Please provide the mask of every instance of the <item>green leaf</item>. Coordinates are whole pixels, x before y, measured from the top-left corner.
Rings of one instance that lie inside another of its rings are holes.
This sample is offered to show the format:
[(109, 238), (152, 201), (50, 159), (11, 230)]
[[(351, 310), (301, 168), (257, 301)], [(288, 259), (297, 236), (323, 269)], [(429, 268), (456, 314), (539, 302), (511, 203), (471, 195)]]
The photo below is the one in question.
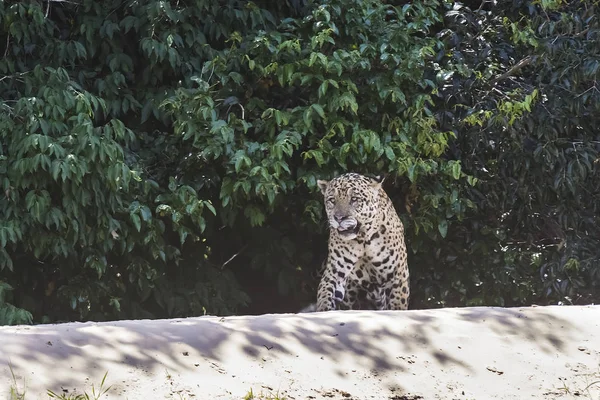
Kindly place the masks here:
[(7, 243), (8, 237), (7, 233), (4, 227), (0, 227), (0, 248), (5, 248)]
[(414, 183), (415, 182), (416, 174), (416, 164), (411, 164), (408, 169), (408, 175), (407, 175), (410, 181)]
[(131, 214), (130, 217), (137, 231), (140, 232), (141, 230), (141, 220), (138, 214)]
[(438, 223), (438, 230), (442, 238), (446, 238), (447, 233), (448, 229), (448, 223), (446, 219), (442, 220)]
[(265, 221), (265, 216), (263, 212), (258, 208), (255, 206), (247, 206), (244, 213), (246, 217), (248, 217), (252, 226), (261, 226)]
[(388, 159), (389, 160), (393, 162), (396, 158), (396, 156), (393, 150), (390, 146), (386, 146), (385, 149), (385, 154)]
[(323, 107), (319, 104), (314, 104), (310, 107), (312, 107), (322, 119), (325, 119), (325, 113)]
[(142, 206), (140, 209), (142, 219), (146, 222), (152, 219), (152, 213), (150, 209), (146, 206)]
[(452, 166), (452, 174), (454, 178), (454, 179), (458, 180), (460, 178), (461, 174), (461, 165), (459, 162), (455, 162)]
[(323, 81), (321, 85), (319, 86), (318, 93), (319, 98), (321, 98), (325, 96), (326, 95), (329, 82), (329, 81), (325, 80), (327, 81)]
[(122, 311), (121, 310), (119, 299), (113, 297), (113, 298), (110, 299), (109, 304), (112, 307), (118, 312)]
[(202, 203), (210, 210), (212, 214), (216, 216), (216, 210), (212, 203), (204, 201), (206, 202)]
[(307, 108), (306, 108), (303, 114), (303, 121), (305, 125), (307, 128), (311, 128), (312, 126), (312, 112), (313, 108), (309, 107)]

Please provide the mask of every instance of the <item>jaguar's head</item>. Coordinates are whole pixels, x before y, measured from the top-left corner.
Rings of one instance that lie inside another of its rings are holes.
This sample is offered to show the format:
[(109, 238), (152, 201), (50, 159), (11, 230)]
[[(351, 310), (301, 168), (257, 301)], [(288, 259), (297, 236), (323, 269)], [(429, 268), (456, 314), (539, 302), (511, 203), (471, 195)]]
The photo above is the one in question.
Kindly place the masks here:
[(362, 227), (369, 224), (376, 214), (379, 203), (379, 193), (382, 183), (370, 178), (354, 173), (349, 173), (340, 176), (329, 181), (319, 180), (317, 183), (323, 194), (330, 228), (338, 233), (340, 237), (346, 240), (351, 240), (357, 237)]

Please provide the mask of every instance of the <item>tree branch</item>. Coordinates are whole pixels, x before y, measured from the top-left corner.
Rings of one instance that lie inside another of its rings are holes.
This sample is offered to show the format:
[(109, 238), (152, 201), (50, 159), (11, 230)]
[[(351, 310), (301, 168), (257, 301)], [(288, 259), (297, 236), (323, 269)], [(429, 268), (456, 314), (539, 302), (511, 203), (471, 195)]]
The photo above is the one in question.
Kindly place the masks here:
[(507, 71), (503, 74), (491, 80), (489, 84), (494, 85), (503, 80), (515, 75), (519, 70), (530, 64), (535, 60), (535, 56), (527, 56), (521, 60)]

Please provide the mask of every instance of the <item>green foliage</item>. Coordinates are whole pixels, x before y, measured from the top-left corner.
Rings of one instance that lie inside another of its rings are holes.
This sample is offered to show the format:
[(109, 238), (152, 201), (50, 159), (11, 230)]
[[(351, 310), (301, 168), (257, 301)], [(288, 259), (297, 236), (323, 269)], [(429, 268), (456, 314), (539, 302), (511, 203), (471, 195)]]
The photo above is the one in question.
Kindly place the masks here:
[(10, 296), (10, 292), (14, 289), (11, 286), (4, 282), (0, 281), (0, 325), (11, 325), (32, 324), (32, 314), (26, 310), (17, 307), (7, 302)]
[(441, 86), (436, 104), (441, 106), (437, 116), (442, 126), (455, 127), (457, 137), (450, 154), (461, 159), (463, 169), (479, 182), (465, 193), (477, 206), (477, 211), (454, 230), (447, 247), (440, 249), (436, 259), (445, 260), (452, 268), (443, 272), (435, 268), (422, 278), (425, 285), (431, 285), (431, 279), (453, 282), (450, 290), (431, 289), (428, 295), (448, 304), (454, 300), (468, 305), (487, 304), (514, 305), (545, 302), (551, 299), (568, 303), (584, 303), (599, 300), (600, 272), (598, 265), (598, 163), (599, 151), (597, 130), (600, 100), (596, 84), (599, 75), (600, 29), (595, 2), (543, 2), (514, 2), (491, 8), (486, 6), (469, 8), (456, 6), (446, 14), (445, 27), (439, 34), (446, 44), (446, 50), (436, 55), (437, 71)]
[[(194, 159), (190, 173), (207, 170), (214, 164), (222, 165), (222, 172), (213, 179), (222, 179), (219, 197), (227, 223), (232, 226), (239, 215), (245, 216), (253, 226), (263, 225), (266, 216), (281, 204), (281, 198), (297, 191), (300, 184), (315, 191), (317, 178), (349, 169), (375, 173), (387, 172), (408, 179), (408, 183), (428, 192), (417, 226), (427, 231), (437, 224), (437, 206), (448, 204), (448, 218), (460, 214), (464, 207), (458, 198), (452, 198), (451, 182), (462, 177), (459, 163), (440, 159), (453, 133), (438, 131), (430, 107), (433, 83), (422, 76), (427, 56), (434, 54), (435, 40), (420, 37), (441, 17), (427, 6), (397, 8), (362, 1), (347, 9), (343, 2), (333, 2), (319, 6), (303, 20), (283, 21), (279, 29), (238, 37), (216, 58), (204, 64), (201, 73), (192, 77), (193, 86), (179, 89), (162, 103), (173, 117), (175, 133), (168, 147), (177, 148), (180, 157)], [(430, 176), (438, 178), (431, 183)]]
[[(164, 120), (155, 103), (184, 69), (193, 69), (192, 58), (183, 66), (171, 46), (182, 46), (184, 37), (192, 53), (204, 36), (189, 24), (180, 25), (182, 37), (167, 34), (174, 11), (157, 2), (120, 8), (120, 2), (102, 4), (86, 0), (79, 6), (69, 3), (2, 3), (0, 10), (4, 30), (1, 34), (8, 46), (0, 63), (2, 100), (0, 107), (0, 170), (4, 197), (0, 199), (0, 268), (9, 281), (18, 283), (20, 303), (34, 305), (36, 318), (50, 320), (198, 314), (209, 308), (212, 312), (229, 313), (247, 301), (227, 271), (216, 271), (204, 262), (209, 249), (203, 234), (209, 217), (217, 212), (211, 202), (200, 197), (196, 189), (179, 182), (176, 170), (160, 168), (164, 175), (153, 175), (156, 151), (162, 157), (164, 130), (147, 131)], [(191, 6), (187, 11), (190, 21), (207, 10)], [(164, 24), (165, 33), (157, 34), (156, 25)], [(172, 286), (175, 279), (182, 281), (174, 292)], [(142, 38), (139, 52), (135, 49), (140, 34)], [(183, 254), (181, 249), (186, 245), (191, 249)], [(160, 36), (165, 43), (159, 42), (153, 34)]]
[(401, 4), (382, 1), (258, 2), (196, 0), (187, 2), (137, 1), (77, 2), (0, 2), (0, 43), (5, 43), (0, 71), (0, 278), (15, 288), (12, 304), (32, 312), (35, 321), (168, 317), (236, 313), (251, 300), (242, 288), (257, 294), (270, 285), (289, 297), (314, 296), (314, 280), (310, 276), (324, 257), (326, 230), (316, 180), (348, 171), (387, 176), (386, 186), (407, 227), (415, 307), (589, 300), (598, 297), (597, 173), (598, 57), (598, 25), (595, 2), (540, 1), (466, 5), (428, 0)]

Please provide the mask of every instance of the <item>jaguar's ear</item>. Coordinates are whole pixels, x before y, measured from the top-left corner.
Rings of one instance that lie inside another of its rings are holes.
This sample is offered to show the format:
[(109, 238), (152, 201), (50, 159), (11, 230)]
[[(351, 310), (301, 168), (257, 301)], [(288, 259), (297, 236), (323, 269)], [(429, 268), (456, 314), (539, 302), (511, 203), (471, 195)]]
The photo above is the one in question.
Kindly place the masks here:
[(326, 191), (329, 183), (329, 181), (323, 180), (317, 180), (317, 184), (319, 187), (323, 195)]
[(387, 177), (386, 175), (385, 175), (378, 175), (374, 177), (374, 178), (381, 186)]
[(374, 177), (372, 183), (371, 181), (371, 185), (374, 189), (378, 190), (381, 188), (384, 181), (386, 177), (385, 175), (379, 175)]

